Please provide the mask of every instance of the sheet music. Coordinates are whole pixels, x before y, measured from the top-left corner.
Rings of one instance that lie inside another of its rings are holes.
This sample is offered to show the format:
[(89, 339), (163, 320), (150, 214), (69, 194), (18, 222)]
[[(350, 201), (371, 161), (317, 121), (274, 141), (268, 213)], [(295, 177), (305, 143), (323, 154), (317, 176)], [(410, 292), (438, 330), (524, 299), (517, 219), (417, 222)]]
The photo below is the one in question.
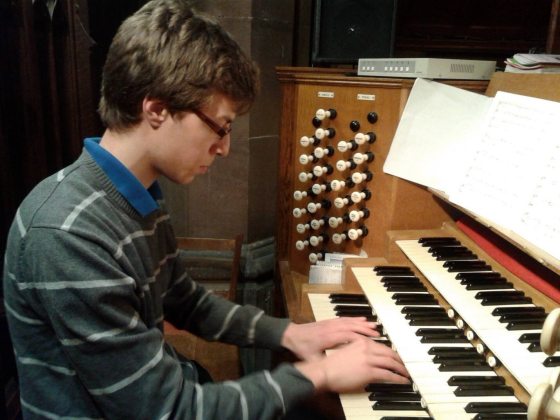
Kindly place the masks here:
[[(404, 109), (420, 115), (408, 116), (400, 124), (384, 168), (386, 172), (445, 192), (451, 201), (484, 219), (503, 233), (523, 239), (556, 259), (560, 259), (560, 103), (503, 92), (498, 92), (495, 98), (485, 98), (488, 103), (469, 92), (458, 89), (454, 92), (440, 89), (435, 82), (420, 82), (418, 91), (421, 95), (410, 95), (414, 101), (411, 108)], [(431, 137), (437, 130), (425, 124), (438, 124), (439, 119), (443, 137), (436, 141), (424, 141), (426, 136)], [(462, 113), (469, 122), (450, 130), (449, 123), (455, 124)], [(451, 101), (432, 100), (446, 92), (452, 92)], [(422, 140), (425, 151), (417, 144), (418, 138)], [(473, 114), (472, 105), (481, 108)], [(471, 106), (465, 105), (465, 101), (473, 101)], [(456, 109), (441, 109), (443, 105)], [(468, 128), (468, 133), (462, 132), (462, 128)], [(440, 172), (433, 168), (446, 168)], [(456, 98), (464, 94), (464, 100)]]
[(554, 244), (558, 256), (560, 241), (560, 236), (556, 233), (560, 226), (560, 200), (558, 186), (560, 139), (558, 131), (560, 120), (560, 103), (502, 92), (498, 92), (486, 117), (476, 152), (455, 190), (448, 192), (450, 200), (464, 207), (504, 228), (517, 233), (541, 248), (548, 249)]
[(465, 155), (472, 152), (472, 143), (477, 141), (480, 123), (491, 104), (492, 98), (439, 83), (423, 79), (417, 79), (412, 90), (400, 121), (387, 158), (384, 165), (384, 172), (442, 191), (447, 191), (456, 184), (455, 177), (463, 171), (459, 169), (470, 161)]

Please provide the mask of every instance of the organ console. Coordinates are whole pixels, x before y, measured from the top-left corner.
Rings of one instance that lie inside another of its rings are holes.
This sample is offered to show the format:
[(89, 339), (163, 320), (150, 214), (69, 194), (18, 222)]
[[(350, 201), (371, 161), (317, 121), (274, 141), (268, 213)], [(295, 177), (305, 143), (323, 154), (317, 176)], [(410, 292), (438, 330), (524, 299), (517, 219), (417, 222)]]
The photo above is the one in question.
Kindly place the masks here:
[[(395, 348), (411, 373), (412, 384), (408, 387), (385, 384), (370, 384), (360, 393), (323, 399), (329, 418), (366, 419), (475, 419), (560, 418), (560, 391), (555, 394), (560, 382), (560, 308), (560, 267), (538, 258), (517, 240), (497, 231), (473, 214), (448, 202), (440, 193), (383, 173), (383, 164), (412, 85), (410, 80), (354, 77), (336, 69), (277, 68), (283, 94), (278, 200), (277, 260), (282, 302), (287, 315), (298, 323), (341, 316), (366, 316), (382, 325), (380, 341)], [(498, 89), (560, 101), (560, 78), (556, 75), (496, 74), (489, 83), (470, 81), (445, 82), (461, 88), (493, 96)], [(339, 179), (330, 179), (334, 174), (321, 171), (316, 182), (332, 186), (315, 197), (303, 196), (296, 206), (294, 192), (310, 189), (310, 178), (298, 177), (301, 170), (298, 158), (307, 146), (296, 140), (313, 128), (312, 119), (321, 122), (314, 135), (322, 140), (321, 148), (332, 146), (333, 153), (322, 155), (316, 165), (336, 167)], [(309, 284), (309, 266), (324, 258), (327, 252), (366, 254), (367, 258), (345, 259), (341, 284)], [(301, 211), (300, 217), (308, 220), (294, 220), (291, 211), (326, 199), (332, 206), (319, 208), (312, 216)], [(309, 228), (298, 228), (313, 219), (324, 221), (310, 237)], [(331, 119), (324, 110), (335, 111)]]

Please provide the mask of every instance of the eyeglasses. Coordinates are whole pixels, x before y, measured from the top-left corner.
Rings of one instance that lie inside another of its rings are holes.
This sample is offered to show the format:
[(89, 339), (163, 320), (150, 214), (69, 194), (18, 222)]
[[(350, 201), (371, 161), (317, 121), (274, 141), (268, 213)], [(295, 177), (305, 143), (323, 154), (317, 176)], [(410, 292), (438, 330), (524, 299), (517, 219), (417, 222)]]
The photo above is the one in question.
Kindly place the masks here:
[(232, 123), (228, 122), (223, 126), (221, 126), (212, 119), (200, 111), (196, 109), (191, 111), (196, 115), (213, 131), (218, 135), (220, 139), (221, 139), (227, 135), (232, 131), (232, 127), (227, 125)]

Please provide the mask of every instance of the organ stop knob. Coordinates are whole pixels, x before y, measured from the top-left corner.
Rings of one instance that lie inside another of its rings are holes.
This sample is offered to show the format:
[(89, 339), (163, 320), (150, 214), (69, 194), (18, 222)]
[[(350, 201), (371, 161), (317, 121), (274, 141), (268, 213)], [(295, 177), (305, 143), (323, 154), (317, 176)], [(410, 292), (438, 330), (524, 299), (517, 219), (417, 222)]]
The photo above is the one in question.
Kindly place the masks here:
[(351, 204), (351, 197), (347, 195), (348, 196), (342, 197), (337, 197), (334, 201), (334, 203), (335, 207), (341, 209), (348, 205), (350, 202)]
[(369, 181), (373, 178), (373, 174), (369, 171), (366, 171), (362, 173), (358, 172), (353, 173), (351, 177), (352, 177), (352, 180), (356, 185), (365, 181)]
[(337, 149), (342, 153), (343, 153), (349, 150), (356, 150), (358, 146), (358, 143), (354, 140), (352, 140), (348, 142), (344, 140), (340, 140), (337, 145)]
[(348, 231), (348, 235), (351, 240), (356, 240), (363, 236), (367, 236), (368, 232), (368, 229), (364, 226), (363, 225), (359, 227), (361, 228), (355, 229), (351, 229)]
[(305, 165), (309, 163), (314, 163), (318, 161), (318, 158), (314, 155), (310, 155), (302, 154), (301, 156), (300, 154), (299, 160), (300, 164)]
[(349, 217), (351, 221), (356, 222), (360, 221), (360, 220), (368, 218), (370, 214), (369, 210), (367, 208), (363, 208), (359, 210), (354, 210), (349, 213)]
[(348, 169), (354, 169), (358, 166), (357, 165), (354, 161), (350, 161), (340, 160), (336, 162), (336, 167), (338, 171), (342, 172)]
[(345, 187), (350, 188), (352, 188), (355, 184), (349, 176), (346, 180), (335, 180), (331, 181), (330, 186), (333, 191), (338, 191)]
[(363, 133), (358, 133), (354, 136), (354, 140), (358, 145), (362, 145), (367, 142), (370, 144), (374, 143), (376, 139), (376, 134), (372, 132), (369, 132), (365, 134)]
[(323, 109), (318, 109), (315, 114), (316, 118), (322, 121), (326, 118), (331, 119), (331, 120), (336, 118), (337, 114), (336, 110), (332, 109), (325, 110)]
[(355, 153), (352, 158), (352, 159), (357, 165), (361, 164), (365, 162), (371, 162), (373, 161), (375, 156), (372, 152), (367, 152), (365, 153)]
[(313, 230), (317, 230), (321, 228), (323, 226), (328, 223), (328, 218), (327, 216), (323, 216), (323, 217), (319, 219), (315, 219), (311, 220), (310, 225)]
[(301, 223), (296, 226), (296, 229), (299, 234), (303, 234), (307, 232), (310, 228), (310, 226), (309, 224), (305, 224)]
[(333, 216), (328, 219), (328, 223), (330, 227), (335, 228), (336, 228), (343, 223), (343, 222), (348, 223), (350, 222), (350, 218), (348, 214), (348, 212), (341, 217), (337, 217)]
[(318, 147), (314, 150), (314, 156), (319, 159), (320, 159), (326, 156), (332, 156), (334, 153), (334, 148), (331, 146), (327, 146), (326, 148), (322, 148)]
[(368, 189), (364, 189), (361, 191), (356, 191), (352, 192), (351, 197), (351, 201), (354, 203), (358, 203), (362, 201), (363, 200), (369, 200), (371, 197), (371, 193)]
[(300, 138), (300, 142), (301, 146), (305, 147), (312, 146), (316, 146), (320, 143), (320, 139), (319, 139), (314, 136), (309, 137), (307, 136), (303, 136)]
[(323, 243), (327, 243), (329, 238), (328, 235), (324, 234), (319, 234), (321, 235), (314, 235), (309, 238), (309, 242), (311, 246), (316, 247), (320, 244)]
[(338, 245), (342, 243), (347, 240), (348, 240), (348, 236), (346, 231), (342, 233), (336, 233), (332, 235), (332, 241), (336, 244)]
[(303, 216), (303, 215), (307, 213), (307, 209), (303, 208), (295, 208), (293, 211), (293, 215), (295, 218), (299, 218)]
[(332, 174), (333, 170), (332, 166), (328, 164), (325, 164), (325, 166), (322, 166), (318, 165), (314, 167), (313, 168), (313, 175), (315, 175), (317, 177), (321, 176), (325, 174)]
[(320, 140), (326, 137), (331, 138), (335, 137), (336, 131), (332, 128), (328, 128), (324, 129), (322, 128), (318, 128), (315, 132), (315, 137)]
[(318, 195), (326, 191), (326, 192), (330, 192), (332, 189), (330, 184), (323, 184), (315, 183), (311, 188), (311, 190), (314, 195)]

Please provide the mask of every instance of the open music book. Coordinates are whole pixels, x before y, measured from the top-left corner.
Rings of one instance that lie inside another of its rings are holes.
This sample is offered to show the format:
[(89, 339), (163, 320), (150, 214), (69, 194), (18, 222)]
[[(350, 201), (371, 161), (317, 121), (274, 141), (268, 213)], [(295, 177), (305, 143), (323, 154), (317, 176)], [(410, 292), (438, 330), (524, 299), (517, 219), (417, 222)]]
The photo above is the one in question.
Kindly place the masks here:
[(556, 266), (560, 258), (560, 103), (503, 92), (499, 92), (492, 98), (424, 79), (416, 79), (384, 165), (385, 172), (442, 192), (453, 203), (469, 211), (518, 243), (535, 247), (543, 251), (537, 253)]

